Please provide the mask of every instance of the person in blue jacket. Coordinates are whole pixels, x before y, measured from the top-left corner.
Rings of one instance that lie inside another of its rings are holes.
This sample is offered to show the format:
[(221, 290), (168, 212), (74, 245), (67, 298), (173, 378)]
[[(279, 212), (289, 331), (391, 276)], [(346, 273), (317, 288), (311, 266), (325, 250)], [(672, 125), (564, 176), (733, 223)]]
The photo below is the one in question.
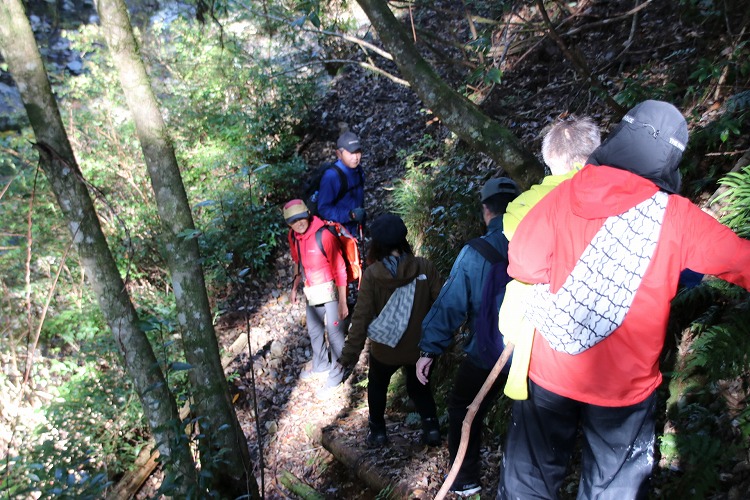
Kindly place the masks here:
[[(317, 200), (318, 212), (321, 218), (341, 223), (347, 228), (352, 235), (359, 238), (360, 234), (360, 226), (365, 222), (364, 197), (364, 173), (360, 163), (362, 154), (359, 137), (351, 132), (344, 132), (337, 140), (336, 153), (337, 159), (333, 168), (329, 168), (322, 176)], [(344, 174), (343, 180), (340, 173)]]
[[(456, 373), (453, 388), (447, 402), (449, 418), (448, 444), (451, 464), (455, 460), (460, 441), (462, 424), (468, 408), (493, 367), (482, 360), (477, 344), (475, 333), (475, 321), (480, 310), (483, 288), (492, 264), (469, 244), (463, 247), (455, 261), (448, 279), (422, 324), (422, 335), (420, 343), (420, 358), (417, 362), (417, 378), (425, 385), (428, 381), (433, 359), (444, 353), (453, 343), (454, 334), (465, 321), (469, 329), (464, 345), (465, 356)], [(507, 260), (508, 242), (503, 233), (503, 216), (507, 206), (521, 192), (515, 182), (508, 178), (492, 178), (481, 189), (482, 216), (488, 230), (483, 238)], [(484, 416), (504, 384), (508, 375), (500, 375), (482, 404), (473, 421), (467, 452), (450, 491), (462, 496), (474, 495), (481, 490), (480, 469), (481, 426)]]

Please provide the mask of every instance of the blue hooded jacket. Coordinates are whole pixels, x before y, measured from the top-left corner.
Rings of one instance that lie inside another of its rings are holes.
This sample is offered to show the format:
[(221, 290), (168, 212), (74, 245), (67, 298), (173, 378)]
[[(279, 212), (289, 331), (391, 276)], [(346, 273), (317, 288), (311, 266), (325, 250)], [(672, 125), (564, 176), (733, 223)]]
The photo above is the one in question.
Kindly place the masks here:
[[(422, 323), (422, 336), (419, 346), (421, 351), (439, 355), (444, 353), (453, 342), (454, 333), (466, 321), (469, 326), (469, 332), (465, 340), (463, 348), (473, 364), (485, 369), (493, 368), (482, 361), (476, 344), (474, 324), (481, 307), (482, 292), (486, 278), (492, 265), (475, 248), (465, 245), (455, 260), (448, 279), (442, 288), (438, 297)], [(503, 233), (502, 216), (497, 216), (489, 221), (486, 234), (482, 237), (487, 241), (507, 259), (508, 242)]]

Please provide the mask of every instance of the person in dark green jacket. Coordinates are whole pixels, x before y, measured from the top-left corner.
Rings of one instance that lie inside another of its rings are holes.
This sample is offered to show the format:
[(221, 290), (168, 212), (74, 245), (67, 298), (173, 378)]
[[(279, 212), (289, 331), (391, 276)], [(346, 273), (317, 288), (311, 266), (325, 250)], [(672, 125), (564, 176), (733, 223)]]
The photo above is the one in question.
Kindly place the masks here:
[[(423, 443), (430, 445), (439, 445), (441, 440), (434, 399), (429, 385), (421, 385), (417, 378), (415, 364), (418, 359), (422, 321), (440, 292), (442, 281), (434, 265), (427, 259), (414, 256), (406, 237), (408, 230), (399, 216), (384, 213), (371, 224), (372, 241), (367, 256), (368, 265), (362, 279), (358, 300), (353, 313), (349, 332), (339, 360), (342, 372), (352, 368), (356, 363), (369, 335), (378, 339), (378, 332), (403, 330), (402, 335), (376, 341), (371, 339), (370, 346), (368, 380), (369, 428), (367, 439), (368, 446), (381, 446), (388, 442), (384, 416), (389, 382), (393, 374), (401, 367), (405, 371), (407, 392), (415, 404), (423, 423)], [(401, 320), (401, 328), (391, 328), (390, 319), (394, 322)], [(393, 296), (393, 301), (387, 310), (383, 310)], [(397, 310), (392, 309), (396, 303), (400, 304)]]

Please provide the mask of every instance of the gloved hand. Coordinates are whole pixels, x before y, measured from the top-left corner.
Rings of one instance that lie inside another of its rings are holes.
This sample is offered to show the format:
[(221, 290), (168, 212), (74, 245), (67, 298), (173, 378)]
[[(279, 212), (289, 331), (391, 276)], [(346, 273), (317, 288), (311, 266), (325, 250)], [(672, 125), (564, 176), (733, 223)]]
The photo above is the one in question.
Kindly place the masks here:
[(355, 221), (361, 224), (363, 224), (365, 220), (366, 216), (365, 209), (361, 207), (359, 207), (350, 211), (349, 218), (350, 216), (350, 220)]

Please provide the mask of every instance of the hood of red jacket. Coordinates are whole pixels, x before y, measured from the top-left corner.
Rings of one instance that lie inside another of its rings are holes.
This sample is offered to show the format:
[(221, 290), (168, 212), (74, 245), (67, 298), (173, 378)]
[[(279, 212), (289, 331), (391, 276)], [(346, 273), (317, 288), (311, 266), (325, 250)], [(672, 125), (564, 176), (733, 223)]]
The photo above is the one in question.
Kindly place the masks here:
[(627, 171), (607, 166), (587, 165), (569, 181), (571, 185), (572, 210), (575, 215), (587, 219), (593, 219), (604, 218), (623, 213), (639, 203), (653, 196), (659, 189), (653, 182), (640, 176)]

